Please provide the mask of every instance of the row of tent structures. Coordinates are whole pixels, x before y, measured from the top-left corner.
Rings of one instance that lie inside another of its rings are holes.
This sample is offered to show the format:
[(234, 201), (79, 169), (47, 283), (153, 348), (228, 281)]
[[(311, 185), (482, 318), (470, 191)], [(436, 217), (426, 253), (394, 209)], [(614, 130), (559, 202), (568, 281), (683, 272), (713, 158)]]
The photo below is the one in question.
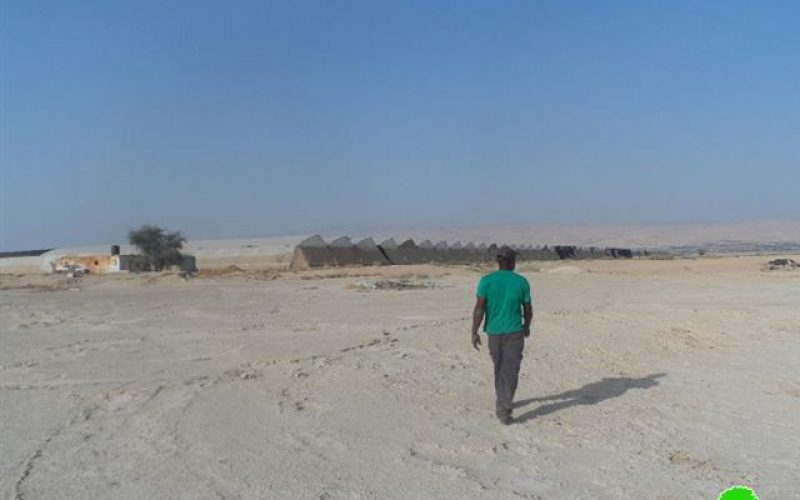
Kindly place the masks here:
[[(411, 238), (399, 244), (393, 239), (388, 239), (378, 244), (370, 237), (355, 243), (348, 237), (342, 237), (328, 243), (320, 236), (316, 235), (306, 239), (296, 246), (294, 252), (290, 268), (296, 270), (306, 270), (315, 268), (365, 266), (427, 264), (431, 263), (448, 264), (472, 264), (495, 261), (498, 244), (448, 243), (443, 241), (435, 244), (428, 239), (417, 245)], [(647, 251), (634, 251), (623, 248), (583, 248), (575, 246), (558, 246), (508, 245), (518, 253), (518, 260), (525, 261), (559, 260), (570, 259), (625, 259), (648, 255)]]

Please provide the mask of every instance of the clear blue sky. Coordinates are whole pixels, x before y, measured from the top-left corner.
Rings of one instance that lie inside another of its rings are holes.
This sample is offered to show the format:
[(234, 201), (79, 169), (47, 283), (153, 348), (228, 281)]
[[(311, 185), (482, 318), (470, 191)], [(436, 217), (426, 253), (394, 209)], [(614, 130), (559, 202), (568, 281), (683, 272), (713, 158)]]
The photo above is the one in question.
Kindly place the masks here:
[(0, 0), (2, 25), (2, 207), (0, 247), (5, 250), (124, 240), (127, 228), (148, 222), (183, 230), (191, 239), (312, 232), (343, 226), (520, 223), (594, 223), (800, 218), (800, 1), (664, 1), (380, 2), (215, 1), (45, 2)]

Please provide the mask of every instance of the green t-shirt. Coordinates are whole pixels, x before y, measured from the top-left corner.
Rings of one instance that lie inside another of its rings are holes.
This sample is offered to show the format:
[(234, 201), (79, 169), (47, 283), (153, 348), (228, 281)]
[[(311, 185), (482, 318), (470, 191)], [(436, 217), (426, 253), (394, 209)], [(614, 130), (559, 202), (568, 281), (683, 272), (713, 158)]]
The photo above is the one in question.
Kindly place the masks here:
[(484, 331), (490, 335), (494, 335), (519, 332), (523, 330), (522, 304), (531, 304), (531, 297), (530, 284), (526, 278), (512, 271), (506, 270), (499, 270), (482, 277), (477, 287), (477, 298), (486, 298), (486, 316), (484, 324)]

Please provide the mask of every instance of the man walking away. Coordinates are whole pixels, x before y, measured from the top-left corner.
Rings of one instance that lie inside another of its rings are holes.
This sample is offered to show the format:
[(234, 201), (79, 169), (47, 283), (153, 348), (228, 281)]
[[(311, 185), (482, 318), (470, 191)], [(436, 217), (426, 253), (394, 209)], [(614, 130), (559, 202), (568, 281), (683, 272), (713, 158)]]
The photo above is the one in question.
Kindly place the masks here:
[(512, 423), (512, 404), (518, 381), (519, 370), (523, 355), (524, 339), (529, 336), (532, 314), (530, 284), (526, 278), (514, 272), (516, 257), (516, 253), (510, 248), (502, 246), (497, 255), (499, 270), (482, 277), (477, 288), (477, 299), (473, 314), (472, 337), (472, 345), (477, 351), (482, 343), (478, 331), (485, 315), (484, 330), (487, 335), (490, 354), (494, 365), (494, 375), (496, 398), (496, 414), (502, 423), (507, 425)]

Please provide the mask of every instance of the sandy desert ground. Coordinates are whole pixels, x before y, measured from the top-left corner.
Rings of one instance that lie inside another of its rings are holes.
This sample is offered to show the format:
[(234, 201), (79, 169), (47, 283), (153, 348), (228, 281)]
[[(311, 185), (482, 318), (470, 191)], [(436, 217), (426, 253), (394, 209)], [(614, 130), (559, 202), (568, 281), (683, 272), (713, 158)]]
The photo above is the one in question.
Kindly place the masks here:
[[(207, 498), (396, 499), (430, 498), (709, 499), (736, 482), (753, 486), (763, 499), (797, 498), (800, 481), (800, 272), (761, 272), (764, 256), (692, 260), (524, 264), (520, 270), (534, 283), (535, 330), (526, 347), (514, 425), (503, 427), (494, 419), (491, 365), (486, 349), (477, 354), (469, 345), (470, 314), (478, 271), (460, 268), (424, 267), (295, 273), (215, 273), (186, 281), (175, 275), (91, 277), (76, 285), (54, 276), (5, 276), (0, 279), (0, 446), (0, 497), (22, 499), (203, 499)], [(405, 278), (434, 288), (375, 291), (366, 286), (381, 278)]]

